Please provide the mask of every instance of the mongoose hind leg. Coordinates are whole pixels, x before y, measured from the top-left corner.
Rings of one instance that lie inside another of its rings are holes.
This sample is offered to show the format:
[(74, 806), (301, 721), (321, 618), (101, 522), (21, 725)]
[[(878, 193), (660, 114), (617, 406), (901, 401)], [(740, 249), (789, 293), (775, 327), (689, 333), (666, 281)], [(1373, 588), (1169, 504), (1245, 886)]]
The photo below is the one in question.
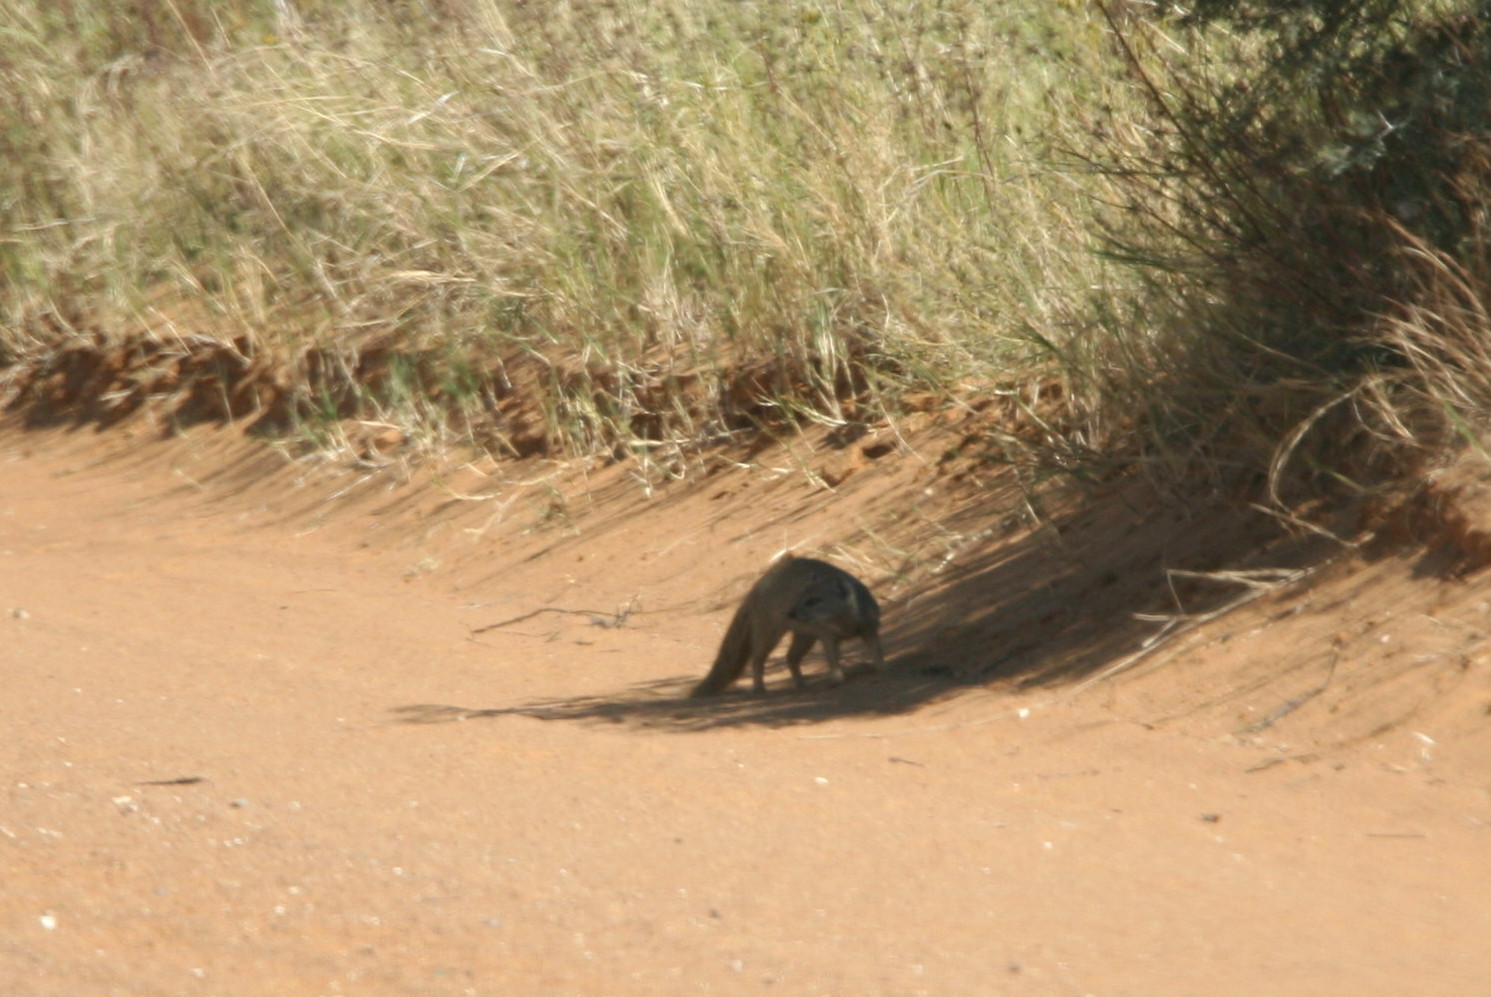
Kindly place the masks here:
[(766, 689), (764, 678), (764, 670), (765, 662), (776, 641), (770, 643), (760, 640), (753, 640), (751, 650), (752, 682), (752, 692), (756, 695), (765, 695)]

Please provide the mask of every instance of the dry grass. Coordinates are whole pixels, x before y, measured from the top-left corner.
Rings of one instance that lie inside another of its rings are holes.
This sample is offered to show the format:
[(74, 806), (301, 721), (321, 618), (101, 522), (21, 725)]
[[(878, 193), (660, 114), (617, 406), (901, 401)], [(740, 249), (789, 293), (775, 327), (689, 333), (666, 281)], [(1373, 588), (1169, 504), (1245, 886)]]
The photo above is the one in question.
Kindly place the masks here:
[(170, 0), (165, 4), (0, 0), (0, 78), (10, 96), (0, 114), (0, 399), (40, 418), (118, 419), (155, 399), (177, 420), (255, 416), (266, 433), (354, 451), (367, 424), (408, 449), (474, 444), (499, 453), (606, 452), (636, 460), (644, 477), (686, 473), (701, 446), (813, 421), (839, 426), (992, 395), (1014, 417), (976, 445), (1063, 472), (1141, 464), (1169, 483), (1237, 484), (1287, 506), (1304, 486), (1359, 489), (1478, 435), (1491, 416), (1486, 373), (1486, 78), (1484, 20), (1451, 0), (1214, 3), (1189, 20), (1139, 3), (986, 4), (908, 0), (523, 4), (513, 0)]
[(309, 437), (354, 414), (395, 424), (434, 446), (459, 439), (507, 450), (616, 448), (649, 458), (740, 430), (810, 418), (842, 422), (893, 409), (901, 392), (1052, 377), (1050, 346), (1088, 288), (1104, 283), (1103, 264), (1089, 253), (1081, 177), (1052, 168), (1058, 149), (1075, 141), (1113, 73), (1094, 13), (1074, 5), (1034, 14), (1026, 6), (893, 0), (765, 5), (687, 2), (529, 5), (489, 0), (335, 4), (189, 0), (133, 5), (6, 0), (0, 71), (12, 100), (1, 113), (0, 215), (9, 237), (0, 248), (0, 348), (9, 359), (46, 360), (79, 339), (182, 341), (196, 335), (231, 344), (271, 374), (277, 406)]

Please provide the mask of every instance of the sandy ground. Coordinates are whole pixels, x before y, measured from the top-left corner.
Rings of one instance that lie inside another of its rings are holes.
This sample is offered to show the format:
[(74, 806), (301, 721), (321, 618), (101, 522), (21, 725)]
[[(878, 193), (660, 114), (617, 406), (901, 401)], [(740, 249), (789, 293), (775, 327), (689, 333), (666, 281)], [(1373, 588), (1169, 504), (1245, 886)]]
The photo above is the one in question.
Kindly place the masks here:
[[(1318, 548), (1263, 543), (1256, 522), (1120, 495), (1062, 516), (1037, 514), (1016, 488), (884, 440), (812, 440), (673, 485), (644, 488), (622, 468), (534, 463), (452, 466), (437, 474), (292, 461), (223, 429), (162, 442), (141, 428), (0, 433), (0, 864), (0, 993), (37, 995), (607, 994), (1460, 995), (1491, 992), (1491, 597), (1480, 574), (1447, 578), (1433, 550), (1399, 549), (1342, 557), (1289, 586), (1278, 573), (1228, 580), (1215, 571), (1319, 566)], [(829, 689), (814, 655), (808, 691), (790, 691), (779, 668), (764, 700), (736, 692), (700, 705), (679, 697), (706, 669), (734, 602), (779, 548), (831, 557), (871, 582), (884, 603), (890, 672)], [(1260, 596), (1203, 624), (1175, 612), (1219, 609), (1255, 590)], [(1134, 658), (1166, 624), (1133, 613), (1172, 614), (1169, 639)], [(1166, 580), (1175, 566), (1213, 574)]]

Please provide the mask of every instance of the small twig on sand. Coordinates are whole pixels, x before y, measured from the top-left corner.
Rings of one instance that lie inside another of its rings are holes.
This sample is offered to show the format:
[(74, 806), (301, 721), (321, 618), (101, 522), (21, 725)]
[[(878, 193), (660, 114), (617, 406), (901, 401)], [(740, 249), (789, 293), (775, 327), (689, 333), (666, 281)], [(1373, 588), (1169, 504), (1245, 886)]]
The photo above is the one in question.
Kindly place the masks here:
[(470, 634), (475, 635), (523, 621), (544, 613), (555, 613), (585, 616), (592, 625), (608, 628), (614, 628), (622, 626), (634, 612), (636, 599), (634, 597), (613, 613), (589, 610), (552, 607), (544, 607), (504, 620), (473, 629)]
[(1287, 701), (1261, 720), (1241, 729), (1237, 734), (1250, 734), (1259, 732), (1269, 727), (1310, 700), (1324, 692), (1328, 687), (1333, 678), (1335, 669), (1340, 657), (1339, 649), (1333, 649), (1330, 663), (1324, 680), (1316, 687), (1293, 699)]

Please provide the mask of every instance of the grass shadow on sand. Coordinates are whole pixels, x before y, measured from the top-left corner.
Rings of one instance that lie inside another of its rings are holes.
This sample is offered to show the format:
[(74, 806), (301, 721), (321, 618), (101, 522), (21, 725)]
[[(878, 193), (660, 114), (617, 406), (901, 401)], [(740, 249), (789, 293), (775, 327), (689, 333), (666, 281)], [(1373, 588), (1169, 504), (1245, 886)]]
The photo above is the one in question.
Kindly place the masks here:
[[(997, 686), (1009, 688), (1066, 687), (1090, 677), (1139, 650), (1160, 625), (1135, 613), (1192, 617), (1227, 605), (1239, 595), (1239, 586), (1205, 572), (1266, 568), (1297, 568), (1315, 564), (1341, 548), (1316, 537), (1291, 537), (1266, 515), (1220, 501), (1212, 506), (1159, 505), (1136, 483), (1020, 537), (991, 546), (910, 596), (883, 602), (888, 673), (877, 677), (862, 665), (850, 669), (847, 683), (830, 687), (815, 653), (809, 656), (807, 689), (791, 689), (777, 651), (764, 697), (751, 694), (745, 679), (721, 696), (695, 700), (686, 695), (699, 676), (678, 676), (609, 694), (534, 701), (509, 707), (475, 708), (430, 703), (394, 709), (398, 722), (433, 723), (519, 716), (684, 731), (739, 725), (791, 726), (845, 717), (902, 715), (968, 690)], [(860, 646), (852, 641), (846, 650), (852, 661)]]

